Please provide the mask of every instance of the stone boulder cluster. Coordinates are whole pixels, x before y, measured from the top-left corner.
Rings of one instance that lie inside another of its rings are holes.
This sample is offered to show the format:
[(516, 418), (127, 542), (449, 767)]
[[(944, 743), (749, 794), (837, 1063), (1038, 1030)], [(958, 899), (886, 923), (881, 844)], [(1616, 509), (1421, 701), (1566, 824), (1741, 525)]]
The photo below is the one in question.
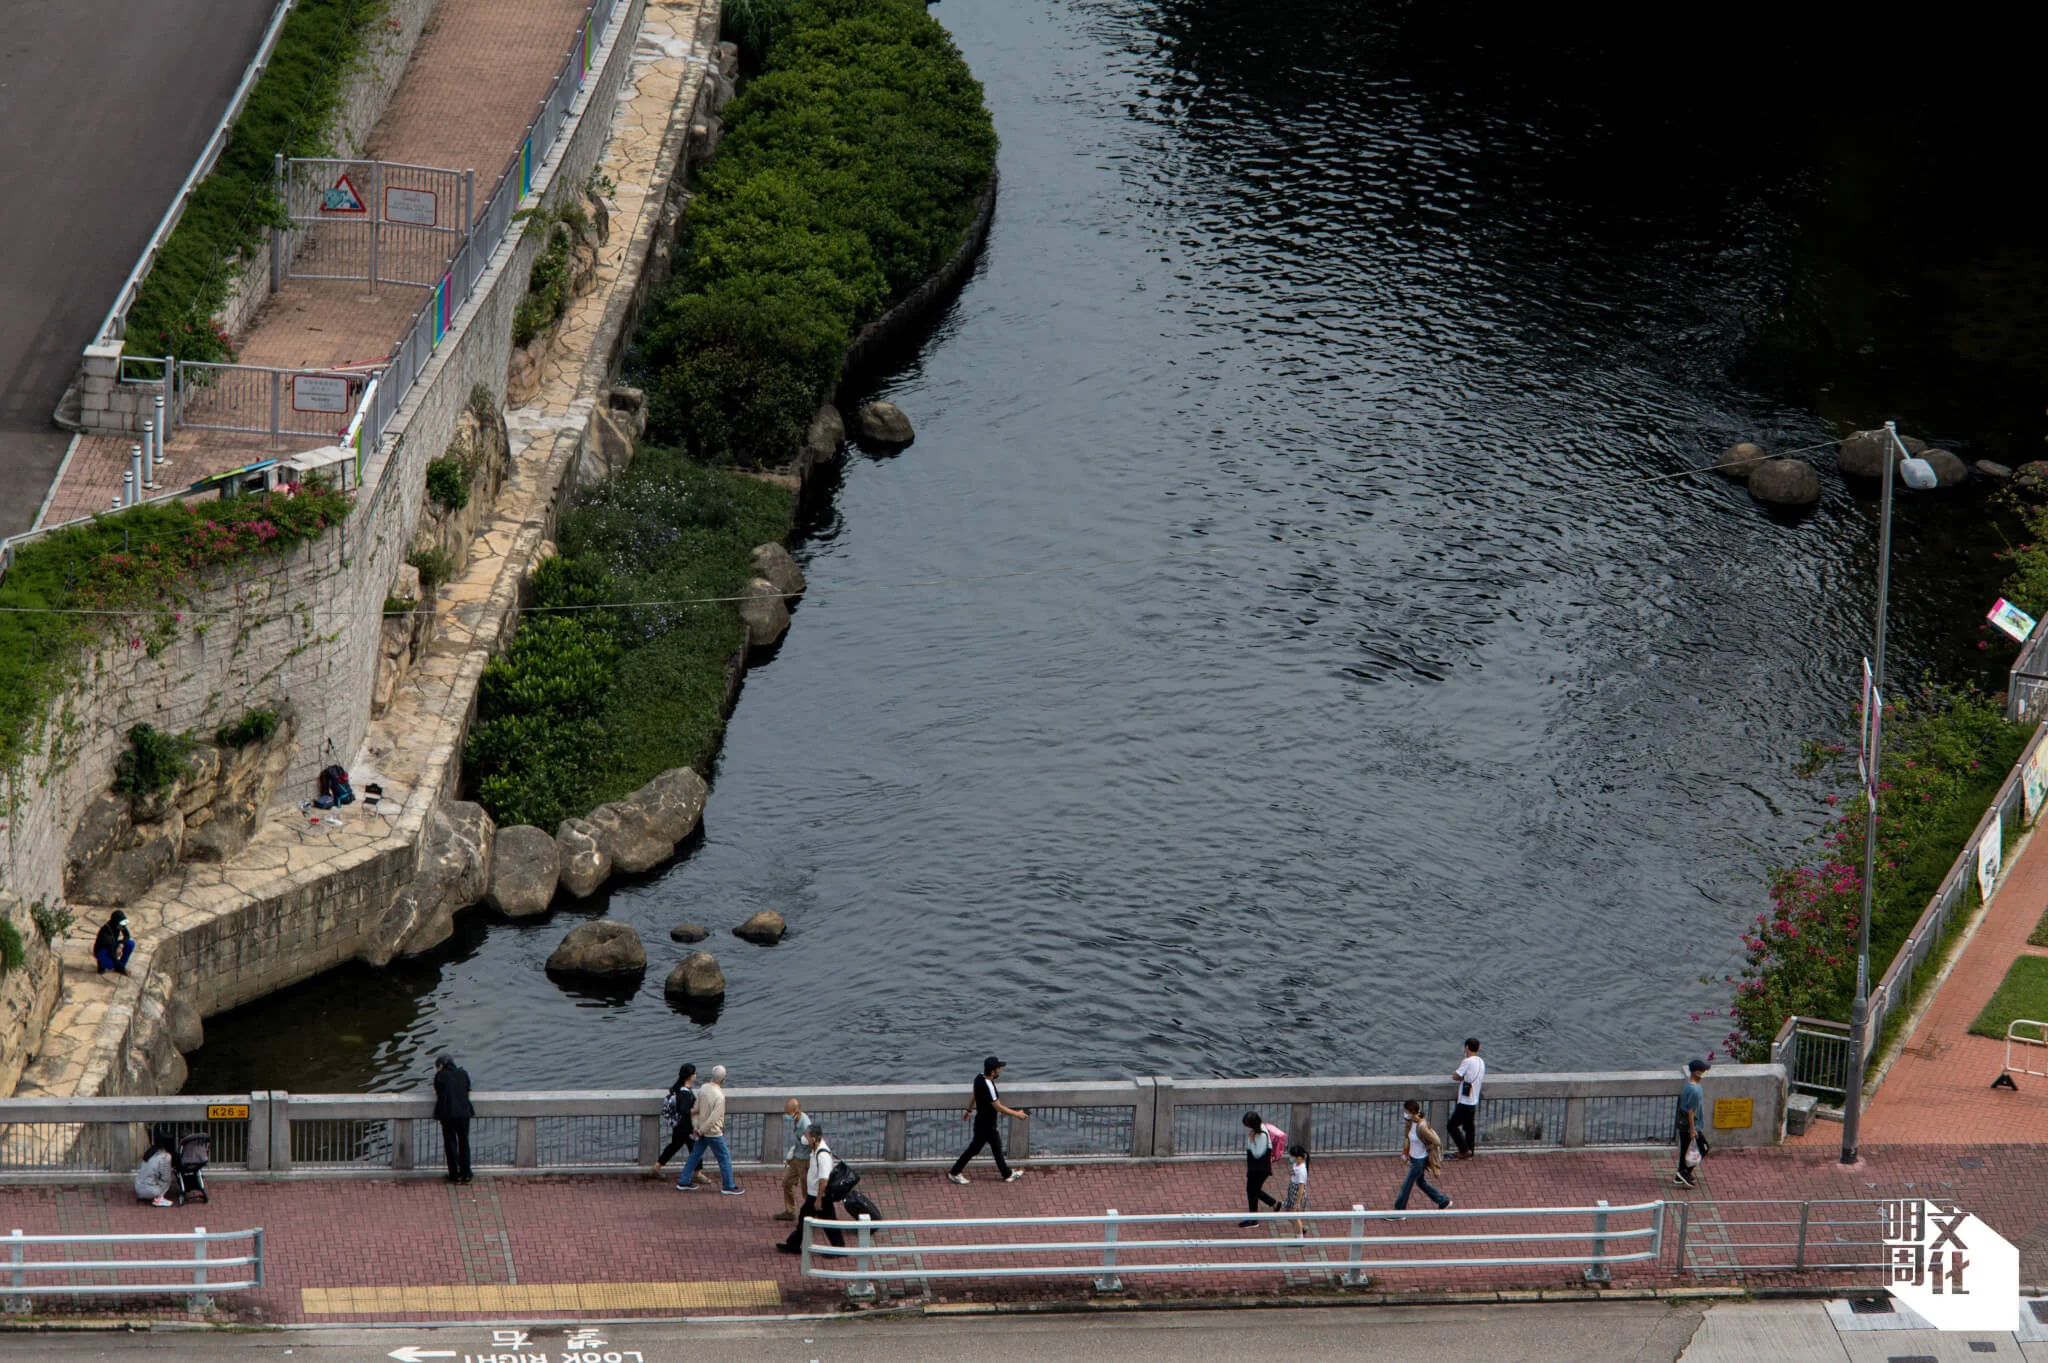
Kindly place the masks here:
[[(1803, 507), (1816, 503), (1822, 493), (1818, 469), (1800, 459), (1773, 457), (1755, 443), (1744, 442), (1726, 447), (1711, 466), (1715, 473), (1745, 484), (1756, 501), (1772, 506)], [(1973, 471), (1994, 482), (2012, 481), (2023, 490), (2028, 487), (2028, 470), (2038, 470), (2037, 480), (2044, 495), (2048, 495), (2048, 461), (2023, 467), (2016, 478), (2012, 470), (1987, 460), (1971, 465), (1955, 454), (1908, 435), (1898, 439), (1909, 455), (1925, 460), (1936, 474), (1936, 490), (1952, 489), (1968, 481)], [(1836, 466), (1849, 479), (1876, 480), (1884, 474), (1888, 433), (1882, 429), (1855, 431), (1836, 444)]]
[(752, 553), (754, 575), (742, 590), (739, 613), (747, 628), (749, 647), (768, 647), (778, 642), (790, 625), (788, 604), (804, 592), (806, 584), (803, 575), (786, 548), (780, 542), (756, 546)]
[[(1878, 429), (1853, 432), (1836, 446), (1837, 466), (1846, 477), (1874, 480), (1883, 477), (1888, 432)], [(1960, 457), (1945, 449), (1930, 447), (1923, 441), (1911, 436), (1900, 436), (1899, 441), (1909, 455), (1925, 460), (1933, 469), (1937, 478), (1937, 489), (1945, 490), (1962, 484), (1968, 480), (1971, 469)], [(1898, 456), (1893, 452), (1893, 465), (1895, 469)], [(1997, 470), (2001, 467), (1993, 464), (1990, 469)], [(1902, 478), (1899, 485), (1906, 486)]]
[(1821, 490), (1818, 473), (1811, 465), (1799, 460), (1771, 457), (1757, 445), (1743, 441), (1724, 450), (1712, 467), (1715, 472), (1746, 485), (1755, 499), (1767, 505), (1796, 507), (1812, 505), (1818, 501)]
[(75, 904), (115, 907), (133, 905), (180, 862), (222, 862), (237, 853), (256, 831), (288, 769), (294, 751), (295, 717), (290, 701), (279, 701), (267, 713), (275, 717), (267, 736), (238, 744), (203, 743), (193, 748), (173, 782), (161, 791), (138, 795), (111, 788), (95, 797), (86, 807), (66, 846), (63, 880), (65, 898)]

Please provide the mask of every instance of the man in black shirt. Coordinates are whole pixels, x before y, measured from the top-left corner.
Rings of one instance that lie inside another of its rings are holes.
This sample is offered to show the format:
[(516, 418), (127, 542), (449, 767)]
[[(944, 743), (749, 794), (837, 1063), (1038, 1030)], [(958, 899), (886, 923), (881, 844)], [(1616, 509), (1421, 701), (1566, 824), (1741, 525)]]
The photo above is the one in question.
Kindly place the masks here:
[(127, 924), (124, 912), (116, 910), (97, 932), (94, 943), (94, 955), (100, 975), (109, 971), (127, 975), (127, 964), (135, 948), (135, 944)]
[(982, 1073), (974, 1080), (972, 1100), (962, 1118), (973, 1122), (973, 1140), (952, 1167), (948, 1178), (957, 1185), (969, 1182), (963, 1171), (974, 1156), (986, 1145), (992, 1154), (1000, 1177), (1005, 1181), (1014, 1181), (1021, 1177), (1021, 1171), (1012, 1171), (1005, 1158), (997, 1119), (1000, 1114), (1022, 1119), (1028, 1118), (1028, 1111), (1011, 1107), (1001, 1102), (996, 1084), (1004, 1063), (992, 1055), (985, 1059)]
[(471, 1079), (450, 1055), (437, 1056), (433, 1085), (436, 1095), (434, 1116), (441, 1126), (448, 1172), (446, 1177), (448, 1182), (466, 1184), (472, 1181), (469, 1126), (474, 1110), (470, 1099)]

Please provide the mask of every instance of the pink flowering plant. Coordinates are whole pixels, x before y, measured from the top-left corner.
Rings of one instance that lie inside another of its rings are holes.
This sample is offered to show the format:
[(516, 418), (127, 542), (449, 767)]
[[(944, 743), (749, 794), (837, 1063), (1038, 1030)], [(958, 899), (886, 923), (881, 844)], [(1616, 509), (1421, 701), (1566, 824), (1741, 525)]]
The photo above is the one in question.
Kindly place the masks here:
[[(1929, 687), (1886, 707), (1871, 928), (1871, 980), (1880, 977), (1959, 855), (2025, 744), (2032, 727), (2008, 723), (1998, 703), (1971, 691)], [(1745, 966), (1733, 982), (1731, 1052), (1748, 1061), (1763, 1059), (1784, 1018), (1795, 1014), (1847, 1021), (1854, 988), (1862, 890), (1866, 809), (1854, 749), (1837, 744), (1808, 744), (1799, 772), (1837, 787), (1825, 796), (1831, 816), (1799, 864), (1771, 868), (1767, 878), (1770, 906), (1742, 932)]]

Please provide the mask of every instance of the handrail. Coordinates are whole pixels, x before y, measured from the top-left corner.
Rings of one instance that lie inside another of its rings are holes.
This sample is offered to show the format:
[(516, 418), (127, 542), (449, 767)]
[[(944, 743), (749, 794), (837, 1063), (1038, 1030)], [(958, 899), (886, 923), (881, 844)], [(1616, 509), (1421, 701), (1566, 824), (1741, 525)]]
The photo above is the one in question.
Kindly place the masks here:
[[(122, 1234), (24, 1234), (18, 1229), (0, 1238), (6, 1256), (0, 1259), (0, 1298), (7, 1298), (10, 1309), (25, 1309), (29, 1296), (188, 1294), (190, 1308), (199, 1313), (211, 1308), (211, 1293), (255, 1289), (264, 1285), (264, 1230), (259, 1228), (213, 1233), (196, 1226), (189, 1232)], [(189, 1244), (192, 1248), (191, 1258), (62, 1258), (74, 1247), (109, 1246), (148, 1246), (163, 1244)], [(186, 1270), (189, 1276), (181, 1282), (79, 1282), (79, 1273), (117, 1274), (157, 1269)], [(230, 1241), (249, 1241), (248, 1253), (215, 1257), (207, 1253), (208, 1245)], [(25, 1256), (29, 1246), (58, 1246), (60, 1257), (33, 1261)], [(28, 1274), (63, 1274), (64, 1281), (51, 1284), (29, 1284)], [(212, 1275), (230, 1267), (252, 1270), (242, 1278), (224, 1281)]]
[(253, 87), (267, 67), (284, 22), (298, 0), (281, 0), (254, 55), (215, 130), (122, 286), (95, 336), (95, 344), (105, 344), (125, 335), (127, 311), (168, 236), (177, 226), (197, 185), (215, 166), (230, 137), (232, 126), (246, 104)]

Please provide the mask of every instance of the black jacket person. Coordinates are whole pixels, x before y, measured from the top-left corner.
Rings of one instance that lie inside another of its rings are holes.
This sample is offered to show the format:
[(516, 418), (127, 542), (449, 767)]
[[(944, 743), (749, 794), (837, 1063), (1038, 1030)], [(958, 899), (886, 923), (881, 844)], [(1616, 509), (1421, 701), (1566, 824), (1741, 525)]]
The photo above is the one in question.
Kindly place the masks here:
[(434, 1116), (441, 1126), (448, 1170), (447, 1181), (469, 1183), (472, 1177), (469, 1127), (474, 1111), (470, 1098), (471, 1082), (467, 1073), (448, 1055), (437, 1056), (433, 1085), (436, 1096)]

